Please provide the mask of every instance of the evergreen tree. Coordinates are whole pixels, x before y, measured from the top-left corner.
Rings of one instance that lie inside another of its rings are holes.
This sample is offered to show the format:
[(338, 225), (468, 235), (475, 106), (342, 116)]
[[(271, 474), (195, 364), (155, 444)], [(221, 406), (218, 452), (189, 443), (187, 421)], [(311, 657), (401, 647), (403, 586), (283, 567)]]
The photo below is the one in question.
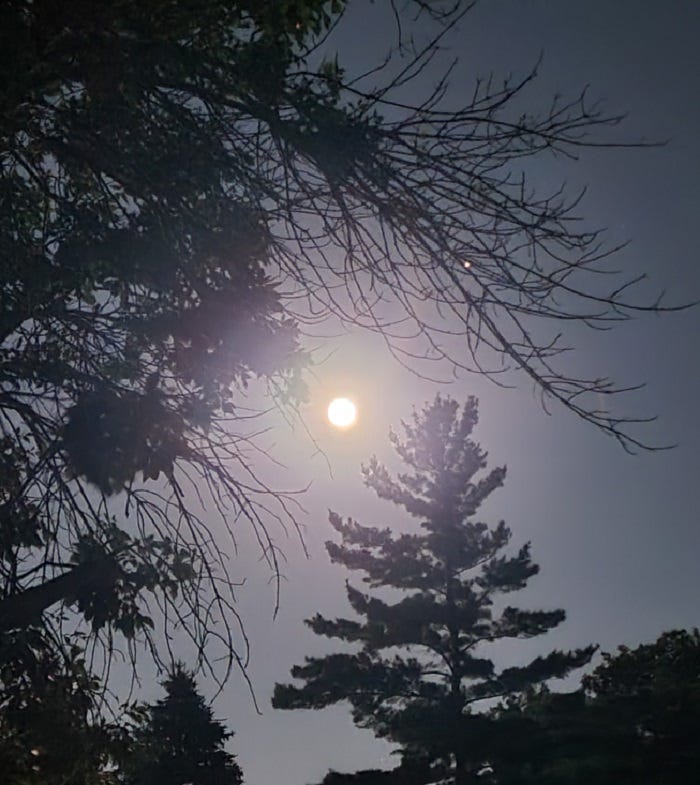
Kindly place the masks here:
[[(562, 676), (590, 661), (594, 646), (569, 652), (553, 651), (526, 664), (498, 670), (488, 653), (488, 644), (508, 638), (530, 638), (544, 634), (565, 620), (564, 610), (530, 611), (501, 603), (501, 596), (523, 588), (539, 569), (531, 560), (529, 543), (512, 553), (508, 548), (512, 533), (503, 521), (491, 527), (475, 517), (481, 505), (505, 479), (505, 467), (485, 472), (487, 454), (470, 438), (477, 421), (477, 401), (471, 397), (461, 410), (456, 401), (439, 396), (404, 427), (405, 439), (390, 436), (397, 453), (410, 470), (394, 478), (375, 458), (363, 470), (366, 484), (381, 498), (403, 507), (420, 524), (417, 532), (398, 534), (386, 529), (370, 528), (331, 512), (330, 522), (343, 541), (326, 543), (332, 561), (363, 574), (369, 594), (348, 583), (348, 601), (359, 619), (328, 619), (318, 614), (306, 622), (315, 633), (360, 646), (359, 650), (306, 659), (306, 664), (293, 667), (292, 675), (304, 685), (276, 685), (272, 704), (284, 709), (321, 708), (345, 700), (351, 704), (354, 722), (401, 746), (404, 766), (414, 760), (417, 768), (430, 764), (422, 782), (469, 783), (496, 766), (501, 744), (513, 741), (514, 724), (502, 725), (481, 710), (494, 700)], [(377, 589), (390, 589), (382, 598)]]
[(198, 692), (193, 676), (178, 665), (164, 682), (166, 696), (147, 709), (141, 725), (135, 733), (135, 750), (126, 779), (127, 785), (240, 785), (243, 780), (241, 770), (232, 754), (225, 750), (224, 745), (233, 735), (220, 721), (214, 719), (212, 711)]

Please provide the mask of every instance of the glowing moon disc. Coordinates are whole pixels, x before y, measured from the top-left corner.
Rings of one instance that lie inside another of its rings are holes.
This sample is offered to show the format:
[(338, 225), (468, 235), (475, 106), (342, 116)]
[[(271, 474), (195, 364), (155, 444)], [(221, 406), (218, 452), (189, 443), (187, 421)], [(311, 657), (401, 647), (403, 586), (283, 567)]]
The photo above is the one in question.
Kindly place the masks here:
[(351, 426), (355, 423), (357, 416), (357, 410), (355, 404), (350, 400), (346, 398), (336, 398), (329, 404), (327, 412), (328, 419), (333, 426), (340, 428), (347, 428)]

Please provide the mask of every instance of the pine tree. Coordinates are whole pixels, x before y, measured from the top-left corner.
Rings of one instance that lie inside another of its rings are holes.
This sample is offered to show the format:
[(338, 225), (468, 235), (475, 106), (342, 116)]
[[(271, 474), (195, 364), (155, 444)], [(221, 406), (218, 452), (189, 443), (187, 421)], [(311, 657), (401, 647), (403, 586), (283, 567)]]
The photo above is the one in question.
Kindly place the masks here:
[(503, 521), (491, 527), (475, 517), (481, 505), (505, 480), (505, 467), (486, 471), (486, 453), (470, 438), (478, 418), (476, 399), (470, 398), (462, 409), (453, 399), (439, 397), (404, 425), (405, 439), (391, 434), (392, 445), (410, 471), (394, 478), (374, 457), (363, 470), (365, 482), (379, 497), (402, 507), (420, 525), (414, 534), (367, 527), (331, 512), (329, 520), (343, 541), (326, 543), (332, 561), (362, 574), (369, 594), (348, 583), (347, 598), (358, 619), (328, 619), (318, 614), (306, 622), (315, 633), (359, 646), (359, 650), (306, 659), (306, 664), (292, 667), (292, 676), (304, 685), (276, 685), (272, 705), (284, 709), (321, 708), (344, 700), (350, 703), (355, 723), (400, 746), (404, 767), (413, 760), (417, 768), (429, 766), (423, 782), (470, 783), (497, 765), (499, 746), (513, 734), (512, 724), (506, 729), (480, 709), (499, 698), (565, 675), (589, 661), (595, 647), (538, 656), (526, 665), (497, 670), (487, 651), (489, 644), (508, 638), (529, 638), (545, 634), (565, 620), (564, 610), (528, 611), (499, 602), (502, 595), (522, 589), (539, 568), (531, 560), (529, 543), (514, 553), (508, 548), (512, 533)]
[(198, 692), (193, 676), (178, 665), (164, 682), (166, 696), (146, 709), (142, 724), (135, 733), (135, 751), (126, 781), (130, 785), (239, 785), (243, 782), (242, 772), (233, 755), (224, 749), (224, 743), (234, 735), (219, 721), (214, 719), (212, 711)]

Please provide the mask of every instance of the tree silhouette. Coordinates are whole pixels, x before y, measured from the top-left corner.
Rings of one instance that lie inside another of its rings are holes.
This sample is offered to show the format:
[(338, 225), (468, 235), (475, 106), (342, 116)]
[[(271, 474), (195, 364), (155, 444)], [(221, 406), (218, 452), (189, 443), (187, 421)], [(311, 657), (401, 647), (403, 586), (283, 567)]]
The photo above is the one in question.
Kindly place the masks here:
[(47, 638), (39, 629), (4, 634), (0, 647), (0, 770), (5, 785), (216, 785), (241, 785), (242, 774), (234, 756), (224, 748), (233, 735), (214, 716), (198, 691), (193, 675), (176, 665), (163, 684), (167, 695), (153, 705), (136, 704), (106, 720), (104, 714), (105, 686), (90, 674), (84, 650), (78, 638), (67, 648)]
[[(157, 659), (160, 651), (150, 634), (155, 618), (184, 630), (205, 660), (216, 642), (228, 668), (243, 656), (244, 635), (236, 641), (235, 580), (229, 576), (226, 554), (238, 523), (249, 522), (273, 571), (277, 567), (270, 522), (294, 525), (289, 496), (272, 490), (255, 475), (255, 413), (241, 399), (253, 380), (269, 387), (279, 400), (299, 400), (304, 394), (297, 375), (302, 362), (297, 325), (283, 307), (270, 264), (275, 242), (261, 207), (256, 170), (241, 140), (234, 143), (222, 120), (235, 93), (263, 107), (270, 99), (255, 72), (283, 81), (299, 61), (306, 42), (327, 23), (326, 2), (305, 0), (276, 3), (214, 3), (201, 7), (167, 2), (102, 5), (73, 0), (58, 7), (21, 0), (4, 5), (0, 38), (3, 108), (0, 124), (0, 282), (3, 294), (0, 340), (0, 632), (43, 624), (58, 630), (67, 606), (79, 612), (109, 650), (114, 646), (114, 632), (146, 636)], [(200, 508), (206, 502), (221, 514), (225, 538), (213, 536)], [(227, 619), (213, 632), (213, 618)], [(270, 69), (256, 67), (262, 57)]]
[(118, 748), (115, 728), (100, 717), (99, 706), (102, 693), (100, 686), (90, 674), (83, 649), (75, 639), (69, 647), (59, 645), (35, 629), (4, 634), (0, 639), (0, 769), (3, 785), (117, 785), (114, 776)]
[(163, 683), (167, 695), (155, 704), (145, 709), (145, 715), (134, 733), (134, 750), (125, 781), (128, 785), (240, 785), (243, 780), (242, 773), (233, 755), (225, 750), (224, 745), (233, 735), (222, 723), (214, 719), (212, 711), (198, 692), (193, 676), (178, 665)]
[(619, 761), (635, 772), (639, 782), (688, 785), (696, 779), (700, 764), (700, 753), (697, 742), (700, 731), (700, 633), (696, 630), (676, 630), (664, 633), (656, 641), (633, 648), (622, 646), (613, 654), (604, 654), (602, 663), (583, 680), (593, 718), (622, 738), (618, 753)]
[(688, 785), (695, 782), (700, 761), (697, 740), (700, 729), (700, 636), (697, 631), (674, 630), (663, 634), (655, 642), (632, 648), (621, 646), (616, 653), (603, 653), (603, 662), (582, 679), (582, 689), (573, 693), (559, 694), (540, 689), (518, 697), (495, 712), (501, 720), (519, 721), (527, 724), (529, 744), (513, 751), (508, 770), (501, 778), (502, 785), (581, 785), (592, 782), (608, 785), (631, 781), (640, 785)]
[(356, 724), (400, 745), (405, 763), (431, 767), (425, 782), (473, 783), (485, 766), (496, 767), (501, 746), (512, 733), (512, 724), (505, 730), (478, 707), (569, 673), (589, 661), (593, 646), (571, 652), (553, 651), (524, 665), (497, 669), (489, 654), (489, 645), (506, 639), (539, 637), (558, 625), (566, 618), (563, 610), (530, 611), (502, 603), (501, 596), (523, 588), (539, 569), (531, 560), (529, 543), (512, 553), (508, 548), (512, 533), (503, 521), (491, 527), (476, 517), (481, 504), (504, 482), (505, 468), (486, 470), (486, 455), (470, 436), (477, 422), (477, 401), (471, 397), (461, 410), (455, 400), (439, 397), (404, 425), (404, 440), (392, 434), (392, 444), (408, 470), (395, 478), (374, 458), (364, 470), (365, 483), (381, 498), (400, 506), (419, 523), (418, 531), (404, 534), (365, 526), (331, 512), (330, 521), (342, 541), (326, 543), (332, 561), (363, 574), (368, 594), (348, 583), (347, 598), (358, 619), (327, 619), (318, 614), (306, 622), (315, 633), (359, 646), (358, 650), (308, 658), (305, 664), (293, 667), (292, 675), (304, 685), (276, 685), (272, 704), (281, 709), (319, 708), (348, 700)]

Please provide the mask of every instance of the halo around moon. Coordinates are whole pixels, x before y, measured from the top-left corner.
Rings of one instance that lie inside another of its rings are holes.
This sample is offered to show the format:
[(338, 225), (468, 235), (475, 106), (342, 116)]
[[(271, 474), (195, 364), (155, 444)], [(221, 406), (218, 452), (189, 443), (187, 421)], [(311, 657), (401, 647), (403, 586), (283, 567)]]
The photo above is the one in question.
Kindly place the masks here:
[(340, 397), (332, 400), (329, 405), (327, 411), (327, 416), (330, 423), (336, 428), (345, 429), (354, 425), (357, 419), (357, 409), (355, 404), (348, 398)]

